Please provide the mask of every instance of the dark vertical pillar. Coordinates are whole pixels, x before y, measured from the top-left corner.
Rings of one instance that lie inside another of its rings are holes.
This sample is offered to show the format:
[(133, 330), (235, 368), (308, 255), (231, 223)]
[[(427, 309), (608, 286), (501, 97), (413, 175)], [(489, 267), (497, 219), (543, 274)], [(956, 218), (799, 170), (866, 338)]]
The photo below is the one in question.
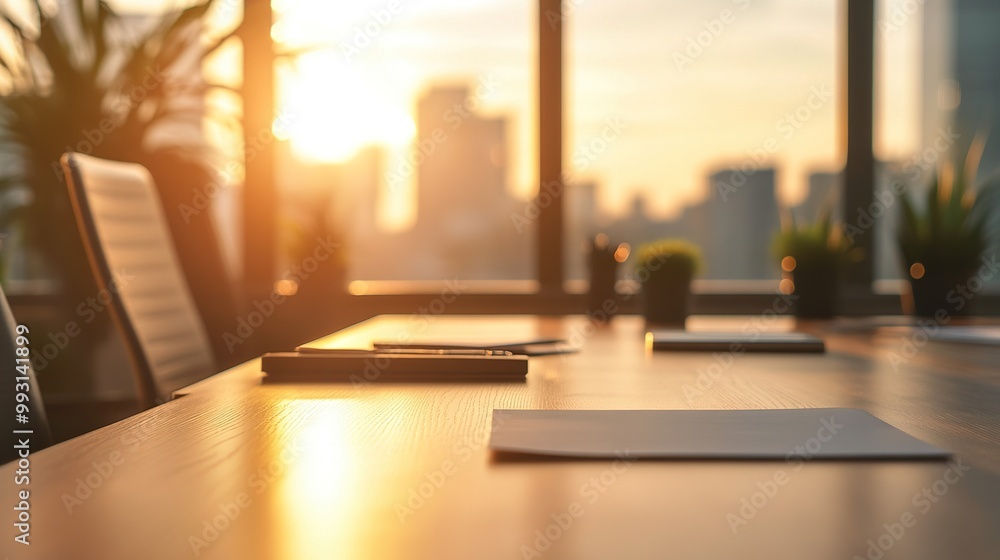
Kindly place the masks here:
[(537, 258), (537, 275), (542, 292), (562, 292), (564, 271), (562, 252), (563, 248), (563, 199), (565, 186), (562, 182), (563, 135), (563, 14), (560, 0), (539, 0), (538, 26), (539, 142), (539, 186), (538, 200), (541, 211), (538, 221)]
[(843, 136), (846, 140), (846, 164), (844, 176), (843, 216), (846, 224), (853, 226), (849, 231), (858, 232), (854, 236), (854, 246), (863, 250), (863, 259), (848, 268), (846, 278), (849, 293), (860, 295), (864, 292), (870, 293), (873, 276), (873, 254), (875, 231), (871, 224), (859, 223), (859, 209), (868, 209), (874, 199), (875, 165), (873, 150), (873, 96), (874, 24), (875, 15), (874, 0), (844, 0), (847, 23), (844, 34), (844, 42), (846, 46), (846, 65), (841, 66), (846, 75), (846, 94), (843, 99), (846, 109), (846, 120), (842, 118)]
[[(269, 292), (275, 279), (277, 235), (277, 202), (273, 142), (265, 142), (256, 150), (253, 157), (245, 161), (245, 183), (243, 197), (243, 252), (245, 285), (249, 296)], [(243, 122), (245, 135), (251, 137), (271, 129), (274, 117), (274, 66), (275, 58), (273, 41), (271, 37), (272, 15), (270, 0), (244, 0), (244, 24), (240, 33), (243, 45)]]

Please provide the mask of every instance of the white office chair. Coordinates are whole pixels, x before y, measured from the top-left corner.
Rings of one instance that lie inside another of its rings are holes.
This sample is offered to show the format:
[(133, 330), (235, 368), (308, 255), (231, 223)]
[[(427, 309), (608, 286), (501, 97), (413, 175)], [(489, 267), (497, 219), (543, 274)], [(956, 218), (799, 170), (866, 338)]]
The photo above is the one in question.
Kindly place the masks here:
[(152, 176), (142, 165), (114, 162), (70, 152), (62, 158), (75, 214), (94, 274), (100, 287), (113, 293), (109, 311), (126, 342), (141, 405), (150, 407), (169, 398), (172, 391), (215, 373), (215, 361), (207, 334), (182, 271)]

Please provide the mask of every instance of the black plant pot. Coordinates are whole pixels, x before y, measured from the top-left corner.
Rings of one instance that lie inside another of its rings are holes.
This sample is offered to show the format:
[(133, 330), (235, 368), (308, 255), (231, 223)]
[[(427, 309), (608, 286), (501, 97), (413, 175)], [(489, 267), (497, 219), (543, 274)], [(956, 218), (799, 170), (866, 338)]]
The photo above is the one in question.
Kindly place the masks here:
[(799, 263), (791, 274), (794, 287), (793, 293), (795, 297), (793, 306), (796, 316), (808, 319), (825, 319), (833, 317), (837, 311), (839, 292), (839, 268), (833, 263), (803, 264)]
[(619, 308), (619, 303), (615, 289), (618, 263), (614, 255), (614, 251), (607, 248), (600, 248), (595, 246), (589, 256), (590, 288), (589, 286), (587, 311), (591, 318), (599, 322), (606, 322), (611, 320)]
[(921, 317), (934, 317), (938, 315), (950, 317), (959, 317), (969, 315), (974, 299), (966, 296), (957, 290), (958, 286), (965, 285), (975, 273), (974, 267), (967, 272), (955, 273), (948, 269), (936, 273), (929, 266), (924, 275), (918, 279), (910, 278), (913, 308), (914, 315)]
[(690, 269), (674, 269), (665, 266), (657, 270), (650, 270), (647, 278), (642, 285), (643, 311), (647, 324), (676, 327), (683, 327), (687, 316), (690, 297), (690, 286), (692, 275)]

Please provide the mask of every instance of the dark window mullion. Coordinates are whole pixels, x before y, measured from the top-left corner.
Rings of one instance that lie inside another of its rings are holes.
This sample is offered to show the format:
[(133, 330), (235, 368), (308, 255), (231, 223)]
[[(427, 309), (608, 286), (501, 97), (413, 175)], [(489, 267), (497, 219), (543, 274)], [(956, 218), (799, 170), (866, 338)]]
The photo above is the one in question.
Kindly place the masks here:
[(540, 291), (549, 293), (562, 292), (564, 276), (563, 243), (563, 194), (566, 187), (562, 182), (563, 134), (563, 18), (561, 0), (539, 0), (538, 24), (538, 91), (539, 189), (537, 201), (541, 211), (538, 220), (537, 237), (537, 277), (540, 284)]
[(862, 250), (862, 260), (849, 266), (845, 279), (848, 297), (861, 298), (871, 295), (873, 277), (875, 228), (864, 228), (858, 223), (859, 209), (868, 209), (874, 198), (875, 163), (873, 151), (873, 72), (875, 0), (843, 0), (846, 14), (846, 26), (841, 30), (847, 59), (841, 71), (841, 91), (846, 93), (842, 106), (845, 115), (840, 116), (846, 143), (846, 159), (844, 177), (843, 214), (845, 223), (858, 228), (864, 233), (854, 236), (854, 245)]

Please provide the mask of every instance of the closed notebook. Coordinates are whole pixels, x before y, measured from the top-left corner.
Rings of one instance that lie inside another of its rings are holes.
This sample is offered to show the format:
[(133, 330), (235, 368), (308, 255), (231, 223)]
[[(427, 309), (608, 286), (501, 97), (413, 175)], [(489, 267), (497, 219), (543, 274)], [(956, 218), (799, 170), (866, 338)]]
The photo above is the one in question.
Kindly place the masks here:
[(265, 382), (447, 382), (452, 381), (473, 382), (523, 381), (528, 371), (528, 358), (523, 356), (417, 355), (383, 354), (347, 355), (312, 353), (283, 352), (265, 354), (262, 358), (262, 371), (266, 373)]

